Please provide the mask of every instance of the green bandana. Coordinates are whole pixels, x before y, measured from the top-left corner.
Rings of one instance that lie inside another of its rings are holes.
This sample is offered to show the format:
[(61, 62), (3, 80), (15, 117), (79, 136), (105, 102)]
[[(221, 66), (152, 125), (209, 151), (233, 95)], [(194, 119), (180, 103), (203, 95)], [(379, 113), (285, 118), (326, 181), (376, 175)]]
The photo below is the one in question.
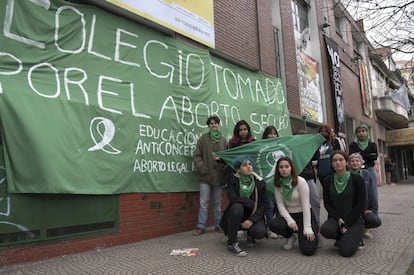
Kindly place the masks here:
[(359, 138), (356, 142), (358, 146), (361, 150), (365, 150), (367, 148), (369, 143), (369, 139), (367, 137), (365, 140), (360, 140)]
[(249, 176), (238, 175), (240, 176), (239, 181), (240, 188), (239, 189), (240, 197), (245, 198), (250, 198), (251, 195), (255, 187), (254, 179), (253, 175)]
[(361, 169), (357, 170), (355, 170), (351, 168), (350, 170), (352, 173), (360, 175), (362, 177), (363, 177), (363, 173)]
[(282, 184), (282, 195), (284, 199), (290, 201), (292, 198), (292, 196), (294, 189), (292, 185), (292, 176), (287, 176), (289, 177), (281, 177), (280, 180)]
[(214, 143), (218, 143), (220, 139), (221, 135), (221, 132), (219, 130), (215, 129), (210, 129), (209, 134), (210, 134), (210, 138), (213, 144)]
[(334, 184), (337, 194), (338, 194), (342, 193), (345, 189), (350, 178), (351, 174), (348, 170), (343, 176), (340, 176), (335, 173), (334, 176)]

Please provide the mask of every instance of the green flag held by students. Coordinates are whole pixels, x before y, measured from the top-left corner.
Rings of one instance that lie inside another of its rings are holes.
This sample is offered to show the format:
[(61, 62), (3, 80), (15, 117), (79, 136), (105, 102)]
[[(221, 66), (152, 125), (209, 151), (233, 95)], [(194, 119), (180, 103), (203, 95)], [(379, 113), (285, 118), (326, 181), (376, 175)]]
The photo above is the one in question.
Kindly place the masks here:
[(299, 175), (312, 158), (316, 151), (325, 140), (321, 134), (306, 134), (304, 135), (287, 136), (271, 139), (266, 139), (252, 142), (242, 146), (224, 151), (218, 152), (215, 154), (225, 161), (231, 167), (234, 160), (240, 156), (248, 156), (252, 161), (254, 172), (261, 176), (267, 183), (267, 190), (273, 193), (274, 190), (273, 179), (275, 171), (275, 164), (279, 158), (285, 156), (291, 158), (296, 169)]

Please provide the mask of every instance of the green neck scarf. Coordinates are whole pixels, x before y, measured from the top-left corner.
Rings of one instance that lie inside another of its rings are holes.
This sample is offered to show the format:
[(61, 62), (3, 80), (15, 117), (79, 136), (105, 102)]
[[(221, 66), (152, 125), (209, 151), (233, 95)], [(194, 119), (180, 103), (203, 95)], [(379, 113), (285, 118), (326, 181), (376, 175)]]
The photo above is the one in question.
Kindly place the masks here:
[(240, 188), (239, 189), (240, 197), (245, 198), (250, 198), (251, 195), (255, 187), (255, 184), (253, 175), (249, 176), (247, 176), (239, 175), (239, 184)]
[(336, 172), (334, 175), (334, 184), (337, 194), (338, 194), (342, 193), (345, 189), (350, 178), (351, 174), (348, 170), (343, 176), (336, 175), (338, 174)]
[(287, 176), (289, 177), (281, 177), (280, 179), (282, 186), (282, 197), (286, 200), (290, 201), (292, 198), (292, 196), (294, 189), (292, 185), (292, 176)]
[(350, 170), (352, 173), (360, 175), (362, 177), (363, 177), (363, 173), (361, 169), (357, 170), (355, 170), (351, 168)]
[(369, 143), (369, 139), (367, 138), (364, 140), (362, 140), (358, 139), (357, 142), (358, 147), (362, 150), (365, 150), (367, 148)]
[(210, 129), (209, 134), (210, 134), (210, 138), (213, 144), (214, 143), (218, 143), (220, 139), (221, 135), (221, 132), (219, 130), (215, 129)]

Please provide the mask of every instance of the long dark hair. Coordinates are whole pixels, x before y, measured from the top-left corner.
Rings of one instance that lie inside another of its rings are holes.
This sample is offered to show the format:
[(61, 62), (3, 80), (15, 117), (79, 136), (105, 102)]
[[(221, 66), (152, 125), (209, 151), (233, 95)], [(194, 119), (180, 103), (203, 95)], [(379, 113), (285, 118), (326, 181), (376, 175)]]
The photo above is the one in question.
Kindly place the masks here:
[(254, 140), (254, 138), (251, 133), (251, 129), (248, 123), (244, 120), (241, 120), (236, 123), (236, 124), (233, 131), (233, 136), (231, 140), (232, 143), (235, 144), (240, 142), (240, 139), (239, 130), (242, 125), (244, 125), (247, 127), (248, 131), (247, 142), (250, 142)]
[(279, 135), (277, 130), (276, 127), (275, 127), (271, 125), (271, 126), (266, 127), (263, 133), (262, 139), (267, 139), (269, 134), (273, 131), (276, 133), (276, 137), (280, 136)]
[(333, 129), (333, 128), (326, 124), (324, 124), (320, 126), (318, 132), (322, 134), (322, 133), (326, 133), (328, 137), (327, 138), (324, 136), (330, 144), (334, 144), (333, 143), (335, 139), (336, 135)]
[(276, 164), (276, 166), (274, 178), (274, 183), (275, 187), (279, 188), (282, 186), (281, 181), (281, 176), (279, 170), (279, 163), (282, 161), (287, 161), (291, 167), (292, 185), (294, 188), (297, 184), (297, 176), (298, 178), (297, 172), (294, 166), (293, 165), (292, 160), (288, 157), (283, 157), (279, 158)]

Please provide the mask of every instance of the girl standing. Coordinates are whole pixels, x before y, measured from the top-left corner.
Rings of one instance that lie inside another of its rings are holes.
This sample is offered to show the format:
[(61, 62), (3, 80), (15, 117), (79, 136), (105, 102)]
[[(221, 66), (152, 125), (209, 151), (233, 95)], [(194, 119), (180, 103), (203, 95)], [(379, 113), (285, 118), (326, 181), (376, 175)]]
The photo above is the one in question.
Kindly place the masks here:
[(251, 130), (249, 125), (245, 120), (241, 120), (236, 123), (236, 124), (233, 131), (233, 136), (230, 140), (229, 143), (229, 148), (234, 148), (251, 142), (255, 140), (252, 134), (251, 135)]

